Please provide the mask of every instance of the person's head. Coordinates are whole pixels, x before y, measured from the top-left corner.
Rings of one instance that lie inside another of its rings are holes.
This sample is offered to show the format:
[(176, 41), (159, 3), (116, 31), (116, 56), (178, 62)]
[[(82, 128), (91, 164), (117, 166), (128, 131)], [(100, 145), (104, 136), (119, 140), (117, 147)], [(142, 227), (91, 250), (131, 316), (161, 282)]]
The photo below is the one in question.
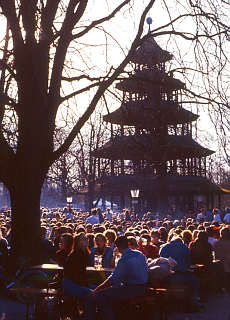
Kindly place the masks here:
[(82, 233), (86, 233), (85, 228), (81, 225), (77, 227), (76, 230), (77, 235), (78, 234), (84, 232)]
[(197, 240), (204, 243), (208, 243), (208, 235), (206, 231), (200, 230), (202, 231), (199, 231), (197, 238)]
[(91, 211), (91, 215), (92, 215), (96, 216), (97, 214), (97, 209), (95, 208), (94, 207)]
[(46, 237), (47, 231), (46, 227), (45, 226), (41, 226), (40, 229), (40, 234), (42, 239), (44, 239)]
[(74, 251), (80, 251), (78, 250), (85, 252), (89, 252), (88, 245), (89, 244), (88, 239), (84, 232), (77, 234), (74, 238)]
[(198, 230), (205, 231), (205, 227), (201, 224), (199, 224), (197, 228)]
[(128, 247), (134, 250), (136, 250), (137, 246), (137, 241), (135, 237), (129, 236), (128, 238), (127, 236), (128, 242)]
[(99, 250), (103, 250), (106, 244), (106, 236), (105, 238), (104, 234), (100, 233), (97, 233), (95, 236), (95, 241), (96, 245)]
[(98, 233), (104, 233), (106, 229), (105, 228), (104, 226), (100, 225), (98, 228)]
[(192, 233), (195, 229), (195, 226), (189, 223), (186, 224), (186, 229), (191, 231)]
[(229, 227), (226, 227), (222, 228), (220, 232), (220, 236), (222, 240), (230, 240), (230, 231)]
[(181, 232), (181, 236), (184, 243), (189, 244), (192, 240), (192, 232), (189, 230), (184, 230)]
[(60, 231), (60, 235), (61, 234), (67, 233), (67, 227), (63, 225), (62, 225), (59, 230)]
[(63, 234), (62, 234), (60, 238), (59, 247), (61, 250), (70, 251), (71, 251), (71, 250), (73, 246), (73, 235), (70, 233), (65, 233)]
[(139, 235), (147, 234), (148, 233), (148, 229), (141, 229), (139, 233), (141, 234)]
[(171, 237), (171, 241), (183, 242), (180, 236), (176, 234), (173, 234), (172, 239)]
[(206, 228), (206, 231), (208, 235), (208, 237), (213, 237), (214, 236), (214, 232), (213, 227), (209, 226)]
[(216, 225), (212, 224), (211, 226), (213, 229), (213, 238), (218, 239), (220, 238), (220, 231), (221, 227), (218, 225), (220, 224)]
[(61, 217), (60, 213), (58, 212), (56, 212), (55, 215), (56, 220), (59, 221), (60, 221)]
[(100, 228), (98, 224), (97, 224), (93, 226), (93, 232), (94, 234), (101, 233), (100, 230)]
[(160, 232), (157, 230), (152, 230), (151, 233), (152, 243), (154, 244), (159, 242), (160, 238)]
[(116, 245), (118, 249), (121, 253), (128, 248), (128, 240), (126, 236), (119, 236), (115, 241), (115, 245)]
[(195, 229), (192, 234), (192, 237), (193, 241), (196, 240), (199, 232), (199, 230)]
[(159, 229), (160, 235), (160, 239), (164, 242), (166, 242), (168, 237), (168, 235), (167, 231), (165, 227), (160, 227)]
[(136, 229), (135, 228), (133, 232), (136, 238), (136, 236), (139, 236), (139, 231)]
[(126, 237), (133, 236), (135, 235), (134, 232), (130, 231), (126, 231), (125, 234)]
[(141, 237), (141, 239), (146, 239), (147, 241), (147, 245), (149, 245), (151, 241), (151, 236), (148, 234), (143, 234)]
[(92, 233), (92, 224), (87, 224), (86, 227), (86, 233)]
[(94, 247), (95, 239), (95, 235), (92, 233), (87, 233), (86, 235), (89, 241), (89, 248), (92, 249), (90, 248)]
[(116, 232), (113, 230), (109, 229), (105, 231), (104, 234), (108, 242), (108, 244), (110, 244), (114, 243), (114, 242), (116, 238)]

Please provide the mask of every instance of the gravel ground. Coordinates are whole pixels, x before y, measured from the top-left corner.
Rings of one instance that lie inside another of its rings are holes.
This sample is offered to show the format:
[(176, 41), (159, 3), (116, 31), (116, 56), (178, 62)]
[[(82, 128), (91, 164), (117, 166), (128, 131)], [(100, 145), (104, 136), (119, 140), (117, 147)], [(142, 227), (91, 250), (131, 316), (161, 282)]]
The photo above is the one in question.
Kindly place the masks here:
[(16, 301), (3, 296), (4, 295), (0, 295), (0, 320), (25, 320), (26, 318), (26, 306)]
[(182, 313), (178, 313), (170, 314), (169, 316), (169, 320), (230, 320), (230, 294), (228, 293), (226, 294), (219, 294), (209, 298), (207, 303), (205, 303), (205, 308), (202, 312), (189, 314)]
[[(178, 312), (169, 314), (169, 320), (230, 320), (230, 293), (226, 294), (220, 294), (209, 298), (208, 302), (205, 305), (205, 309), (201, 312), (189, 314)], [(26, 306), (14, 300), (5, 297), (0, 294), (0, 320), (22, 320), (26, 319)]]

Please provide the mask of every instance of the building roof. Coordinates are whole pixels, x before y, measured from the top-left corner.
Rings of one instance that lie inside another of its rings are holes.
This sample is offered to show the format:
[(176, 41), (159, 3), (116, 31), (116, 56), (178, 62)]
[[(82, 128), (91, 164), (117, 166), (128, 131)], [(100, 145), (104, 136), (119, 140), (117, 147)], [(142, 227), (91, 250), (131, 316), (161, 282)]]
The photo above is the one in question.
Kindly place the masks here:
[(156, 127), (159, 123), (159, 117), (164, 117), (165, 124), (181, 124), (191, 122), (196, 120), (199, 116), (179, 106), (177, 102), (173, 101), (161, 101), (158, 105), (154, 99), (145, 99), (143, 100), (133, 101), (129, 101), (122, 104), (120, 108), (119, 108), (113, 112), (108, 114), (103, 117), (104, 121), (110, 122), (114, 124), (133, 126), (146, 129)]
[(145, 69), (136, 71), (134, 74), (130, 75), (130, 77), (123, 80), (116, 84), (116, 88), (122, 91), (132, 93), (147, 94), (151, 96), (161, 88), (161, 91), (167, 92), (175, 90), (179, 90), (185, 88), (185, 84), (181, 81), (167, 74), (167, 73), (156, 68), (157, 69)]
[(144, 41), (139, 47), (136, 51), (131, 60), (133, 62), (140, 65), (146, 65), (151, 67), (152, 66), (157, 64), (164, 63), (167, 61), (171, 60), (173, 57), (173, 55), (167, 51), (162, 49), (156, 42), (153, 37), (152, 35), (147, 35), (146, 39)]
[(156, 137), (150, 134), (133, 134), (135, 135), (123, 136), (118, 136), (110, 140), (100, 148), (97, 149), (92, 152), (92, 155), (99, 158), (103, 158), (115, 160), (135, 160), (164, 161), (176, 159), (182, 159), (194, 157), (205, 157), (210, 155), (215, 152), (203, 147), (188, 135), (184, 136), (167, 135), (169, 136), (164, 137), (164, 141), (160, 140)]
[(97, 181), (97, 184), (101, 186), (101, 193), (104, 189), (108, 192), (113, 192), (114, 194), (118, 194), (122, 192), (129, 192), (130, 190), (135, 188), (148, 193), (159, 192), (159, 183), (164, 184), (164, 187), (168, 189), (169, 194), (181, 194), (190, 192), (195, 194), (215, 192), (221, 192), (220, 187), (208, 180), (207, 178), (198, 176), (191, 176), (169, 175), (164, 177), (151, 175), (152, 176), (136, 175), (121, 175), (117, 176), (107, 176), (103, 177)]

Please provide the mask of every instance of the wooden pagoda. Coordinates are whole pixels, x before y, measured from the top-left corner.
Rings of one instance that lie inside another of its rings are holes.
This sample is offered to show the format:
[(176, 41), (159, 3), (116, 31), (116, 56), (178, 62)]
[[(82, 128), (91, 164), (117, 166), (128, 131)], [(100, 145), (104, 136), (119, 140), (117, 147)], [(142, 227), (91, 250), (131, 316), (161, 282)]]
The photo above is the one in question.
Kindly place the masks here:
[(94, 150), (92, 154), (98, 162), (99, 169), (102, 161), (109, 160), (110, 164), (109, 171), (98, 180), (100, 187), (101, 197), (107, 198), (111, 197), (112, 201), (119, 203), (121, 208), (127, 206), (127, 200), (130, 196), (130, 189), (139, 189), (141, 207), (146, 210), (154, 210), (164, 212), (172, 205), (182, 208), (187, 207), (193, 208), (198, 198), (202, 200), (208, 206), (213, 206), (213, 197), (218, 191), (218, 187), (206, 178), (206, 158), (214, 152), (202, 146), (193, 139), (192, 124), (197, 120), (198, 116), (182, 107), (182, 97), (181, 90), (185, 89), (185, 84), (174, 77), (172, 72), (166, 70), (166, 65), (173, 57), (169, 52), (162, 49), (156, 42), (153, 37), (149, 34), (146, 39), (136, 51), (130, 62), (133, 67), (133, 72), (130, 72), (128, 77), (118, 82), (116, 88), (123, 92), (123, 101), (120, 108), (104, 116), (104, 121), (111, 123), (114, 129), (110, 140), (101, 147)]

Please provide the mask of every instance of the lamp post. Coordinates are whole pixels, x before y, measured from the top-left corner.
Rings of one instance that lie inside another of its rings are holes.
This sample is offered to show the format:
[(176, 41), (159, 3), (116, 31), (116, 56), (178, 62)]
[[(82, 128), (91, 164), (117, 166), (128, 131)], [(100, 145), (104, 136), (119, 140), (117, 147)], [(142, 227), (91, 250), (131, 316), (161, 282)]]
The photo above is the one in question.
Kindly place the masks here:
[(70, 212), (70, 210), (72, 202), (72, 196), (70, 196), (66, 198), (66, 200), (69, 212)]
[(136, 215), (137, 211), (136, 213), (138, 207), (139, 197), (140, 190), (138, 189), (132, 189), (130, 190), (132, 201), (132, 205), (134, 209), (134, 211), (135, 217)]

